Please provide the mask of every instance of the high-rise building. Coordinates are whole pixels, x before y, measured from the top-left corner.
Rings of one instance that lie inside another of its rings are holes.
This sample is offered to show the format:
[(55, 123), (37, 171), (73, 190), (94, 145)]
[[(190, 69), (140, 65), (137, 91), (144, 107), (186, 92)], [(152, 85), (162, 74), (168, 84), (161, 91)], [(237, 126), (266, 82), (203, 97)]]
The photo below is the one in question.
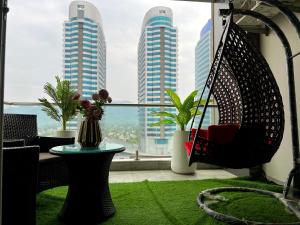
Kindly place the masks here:
[[(200, 35), (200, 39), (197, 44), (195, 50), (195, 89), (198, 90), (198, 96), (199, 98), (204, 88), (210, 69), (212, 56), (211, 58), (212, 50), (211, 51), (212, 43), (212, 38), (211, 34), (212, 26), (212, 22), (210, 18), (208, 21), (202, 29)], [(212, 112), (211, 108), (208, 108), (206, 112), (202, 127), (207, 127), (210, 125), (212, 116), (211, 114)], [(208, 95), (208, 90), (207, 88), (203, 96), (205, 99)], [(199, 119), (195, 121), (199, 122)]]
[[(101, 16), (97, 8), (92, 4), (86, 1), (72, 1), (69, 7), (69, 19), (64, 22), (63, 33), (63, 69), (64, 79), (71, 81), (71, 87), (79, 92), (83, 98), (90, 99), (93, 93), (96, 93), (98, 90), (106, 87), (106, 46)], [(75, 120), (69, 123), (70, 128), (78, 125)]]
[[(173, 17), (172, 10), (167, 7), (159, 6), (150, 9), (146, 14), (143, 21), (138, 47), (138, 102), (144, 104), (169, 104), (171, 103), (169, 98), (165, 91), (167, 89), (171, 89), (177, 92), (178, 62), (178, 50), (177, 37), (178, 39), (177, 29), (173, 24)], [(150, 127), (150, 124), (159, 121), (162, 117), (153, 116), (150, 111), (168, 111), (175, 114), (176, 108), (156, 107), (139, 108), (140, 140), (140, 150), (145, 151), (147, 147), (147, 153), (160, 154), (166, 154), (166, 145), (176, 129), (176, 125), (163, 125), (159, 127)]]

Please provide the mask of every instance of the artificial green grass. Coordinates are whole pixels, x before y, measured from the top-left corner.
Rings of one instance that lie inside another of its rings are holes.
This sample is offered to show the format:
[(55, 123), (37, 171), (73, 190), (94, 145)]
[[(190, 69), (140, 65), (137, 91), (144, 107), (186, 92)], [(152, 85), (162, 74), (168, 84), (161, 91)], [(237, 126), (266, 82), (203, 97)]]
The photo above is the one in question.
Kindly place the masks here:
[[(116, 209), (116, 214), (111, 218), (100, 224), (107, 225), (137, 225), (141, 224), (146, 225), (185, 225), (189, 224), (196, 225), (223, 225), (224, 223), (215, 220), (204, 213), (198, 206), (196, 199), (200, 191), (210, 188), (230, 186), (236, 186), (258, 188), (265, 189), (277, 192), (282, 192), (282, 187), (277, 185), (251, 181), (240, 179), (227, 179), (223, 180), (211, 179), (210, 180), (190, 181), (143, 182), (135, 183), (130, 183), (110, 184), (110, 188), (112, 196)], [(253, 193), (229, 193), (225, 192), (220, 194), (226, 197), (228, 201), (210, 205), (210, 207), (217, 211), (229, 214), (237, 217), (264, 222), (294, 222), (298, 221), (296, 217), (285, 209), (283, 205), (276, 199)], [(62, 225), (57, 220), (57, 215), (64, 201), (67, 190), (67, 187), (60, 187), (43, 192), (38, 195), (37, 208), (37, 225)]]

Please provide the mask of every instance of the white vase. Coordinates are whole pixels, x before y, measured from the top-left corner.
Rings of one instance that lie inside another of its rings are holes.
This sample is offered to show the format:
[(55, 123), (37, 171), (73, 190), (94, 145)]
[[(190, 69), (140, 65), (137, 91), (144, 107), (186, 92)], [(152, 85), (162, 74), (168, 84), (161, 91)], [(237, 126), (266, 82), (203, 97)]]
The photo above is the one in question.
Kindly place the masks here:
[(188, 159), (185, 148), (184, 147), (184, 142), (188, 141), (188, 139), (189, 131), (183, 131), (177, 130), (179, 131), (175, 131), (173, 138), (173, 146), (172, 153), (171, 166), (171, 170), (176, 173), (183, 174), (192, 174), (195, 172), (196, 168), (196, 163), (195, 163), (190, 166), (188, 164)]
[(75, 130), (57, 130), (56, 133), (56, 137), (61, 137), (70, 138), (74, 137), (76, 138), (77, 131)]

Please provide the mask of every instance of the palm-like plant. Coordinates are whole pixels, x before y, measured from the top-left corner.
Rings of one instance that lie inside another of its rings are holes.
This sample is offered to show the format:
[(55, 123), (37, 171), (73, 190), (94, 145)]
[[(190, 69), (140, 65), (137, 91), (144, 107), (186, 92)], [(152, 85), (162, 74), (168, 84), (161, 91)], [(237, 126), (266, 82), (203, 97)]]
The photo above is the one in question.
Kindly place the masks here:
[(69, 120), (73, 118), (76, 114), (76, 109), (78, 105), (78, 100), (74, 99), (74, 97), (77, 93), (73, 90), (72, 90), (70, 86), (70, 82), (65, 80), (60, 80), (59, 76), (55, 76), (57, 84), (55, 88), (52, 84), (47, 82), (44, 86), (44, 91), (52, 100), (51, 104), (46, 98), (40, 98), (39, 100), (43, 106), (42, 109), (49, 116), (53, 119), (61, 123), (62, 127), (62, 130), (66, 130), (66, 125)]
[[(179, 113), (175, 114), (168, 112), (164, 111), (160, 112), (153, 112), (151, 113), (157, 116), (166, 117), (168, 118), (164, 119), (163, 119), (155, 123), (151, 124), (151, 126), (159, 126), (167, 124), (174, 124), (176, 123), (180, 128), (180, 130), (184, 131), (189, 121), (193, 118), (195, 114), (200, 115), (202, 114), (202, 112), (198, 110), (198, 112), (196, 109), (199, 102), (199, 100), (195, 100), (195, 98), (198, 92), (197, 90), (193, 91), (184, 101), (183, 104), (177, 94), (172, 90), (167, 88), (166, 92), (170, 97), (171, 100), (173, 104), (176, 108), (178, 112)], [(205, 103), (204, 99), (201, 103), (201, 104)]]

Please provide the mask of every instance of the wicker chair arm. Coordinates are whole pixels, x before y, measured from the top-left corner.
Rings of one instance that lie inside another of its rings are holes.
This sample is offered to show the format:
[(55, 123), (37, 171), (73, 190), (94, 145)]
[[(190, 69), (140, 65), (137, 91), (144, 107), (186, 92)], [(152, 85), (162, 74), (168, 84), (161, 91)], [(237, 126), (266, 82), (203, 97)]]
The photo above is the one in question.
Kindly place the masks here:
[(25, 146), (25, 140), (23, 139), (4, 139), (3, 142), (3, 146), (4, 148), (11, 147), (18, 147)]
[[(33, 159), (36, 162), (38, 162), (39, 156), (39, 146), (35, 145), (31, 146), (20, 146), (4, 147), (3, 150), (6, 153), (4, 153), (7, 157), (15, 155), (15, 156), (20, 155), (28, 156), (29, 158), (29, 154), (33, 155), (32, 161)], [(19, 157), (20, 161), (22, 158), (23, 157)]]
[(56, 146), (66, 145), (70, 144), (74, 144), (75, 143), (75, 139), (73, 136), (73, 138), (55, 137), (51, 137), (37, 136), (35, 140), (34, 139), (34, 144), (36, 144), (40, 146), (40, 152), (47, 152), (52, 148)]

